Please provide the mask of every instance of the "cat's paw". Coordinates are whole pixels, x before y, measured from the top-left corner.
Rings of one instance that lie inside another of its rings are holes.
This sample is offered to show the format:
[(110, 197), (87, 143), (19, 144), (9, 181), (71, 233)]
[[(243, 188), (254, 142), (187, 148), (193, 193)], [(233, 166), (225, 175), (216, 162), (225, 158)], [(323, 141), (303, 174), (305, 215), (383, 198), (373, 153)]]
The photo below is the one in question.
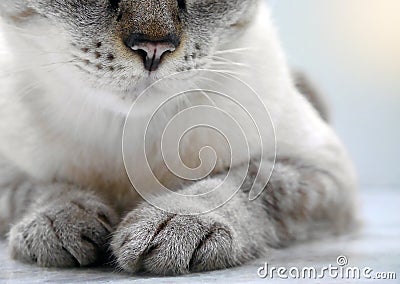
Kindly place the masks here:
[(95, 263), (105, 256), (108, 241), (110, 236), (117, 221), (117, 217), (114, 211), (109, 207), (96, 198), (91, 198), (85, 195), (80, 197), (69, 200), (62, 199), (36, 209), (32, 212), (27, 214), (25, 218), (12, 227), (9, 236), (9, 240), (12, 257), (27, 263), (35, 263), (41, 266), (50, 267), (61, 267), (84, 266), (90, 265)]
[(236, 255), (238, 249), (235, 243), (234, 230), (216, 214), (192, 216), (169, 214), (149, 206), (134, 210), (128, 214), (117, 230), (111, 245), (118, 264), (121, 268), (129, 272), (146, 272), (161, 275), (174, 275), (200, 271), (215, 270), (233, 266), (239, 264)]

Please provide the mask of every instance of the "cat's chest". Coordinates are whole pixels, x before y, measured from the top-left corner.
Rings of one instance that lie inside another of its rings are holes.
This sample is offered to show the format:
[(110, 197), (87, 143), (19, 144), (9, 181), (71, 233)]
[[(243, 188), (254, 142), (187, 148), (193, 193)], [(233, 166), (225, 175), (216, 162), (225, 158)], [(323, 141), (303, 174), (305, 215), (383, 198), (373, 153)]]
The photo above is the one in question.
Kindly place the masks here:
[[(231, 154), (228, 150), (230, 146), (222, 135), (213, 129), (201, 127), (185, 131), (177, 125), (169, 129), (170, 133), (166, 133), (165, 128), (169, 121), (166, 116), (164, 121), (159, 120), (156, 127), (148, 130), (149, 135), (144, 135), (146, 122), (137, 117), (131, 127), (127, 126), (120, 120), (115, 119), (111, 121), (105, 117), (101, 118), (98, 112), (96, 120), (90, 122), (83, 113), (79, 127), (79, 140), (67, 139), (59, 139), (56, 143), (60, 145), (56, 147), (47, 146), (46, 152), (53, 151), (52, 155), (43, 155), (48, 159), (55, 161), (56, 167), (48, 169), (57, 179), (70, 182), (97, 190), (109, 199), (125, 208), (134, 204), (140, 199), (133, 186), (139, 186), (148, 192), (155, 192), (159, 189), (153, 179), (172, 190), (180, 189), (183, 184), (206, 176), (211, 173), (223, 172), (231, 164)], [(64, 125), (63, 131), (70, 129)], [(56, 152), (56, 148), (64, 150)]]

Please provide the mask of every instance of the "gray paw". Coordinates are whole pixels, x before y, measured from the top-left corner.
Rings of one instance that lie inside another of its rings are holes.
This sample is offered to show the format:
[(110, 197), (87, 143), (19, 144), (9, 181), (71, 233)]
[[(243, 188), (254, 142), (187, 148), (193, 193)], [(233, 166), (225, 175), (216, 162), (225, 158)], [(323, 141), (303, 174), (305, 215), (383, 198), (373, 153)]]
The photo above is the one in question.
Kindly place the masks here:
[(99, 260), (104, 254), (107, 243), (107, 239), (117, 221), (117, 217), (112, 209), (105, 205), (99, 200), (89, 195), (83, 195), (72, 199), (61, 199), (28, 213), (24, 219), (12, 227), (9, 238), (11, 253), (13, 258), (30, 263), (36, 263), (41, 266), (52, 267), (60, 267), (83, 266), (92, 264)]
[(220, 269), (238, 264), (235, 255), (237, 249), (235, 245), (233, 231), (217, 214), (211, 214), (196, 216), (189, 216), (169, 214), (149, 206), (131, 211), (120, 225), (112, 241), (111, 245), (118, 264), (123, 269), (130, 272), (143, 271), (163, 275), (169, 275), (184, 274), (190, 272)]

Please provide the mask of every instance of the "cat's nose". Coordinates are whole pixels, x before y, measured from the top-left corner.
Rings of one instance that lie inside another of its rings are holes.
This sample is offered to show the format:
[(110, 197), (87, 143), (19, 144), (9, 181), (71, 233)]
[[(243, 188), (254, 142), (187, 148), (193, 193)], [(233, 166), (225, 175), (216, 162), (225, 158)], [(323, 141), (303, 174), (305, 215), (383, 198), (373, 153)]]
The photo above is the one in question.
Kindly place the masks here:
[(179, 41), (176, 37), (172, 36), (168, 36), (162, 39), (154, 40), (150, 40), (141, 34), (132, 34), (126, 42), (126, 45), (136, 52), (142, 57), (145, 69), (150, 72), (157, 70), (161, 62), (164, 55), (168, 53), (174, 52), (179, 45)]
[(176, 47), (170, 43), (158, 42), (144, 42), (131, 46), (132, 50), (137, 51), (141, 53), (144, 63), (145, 69), (149, 71), (153, 71), (157, 70), (160, 64), (162, 56), (166, 53), (175, 51)]

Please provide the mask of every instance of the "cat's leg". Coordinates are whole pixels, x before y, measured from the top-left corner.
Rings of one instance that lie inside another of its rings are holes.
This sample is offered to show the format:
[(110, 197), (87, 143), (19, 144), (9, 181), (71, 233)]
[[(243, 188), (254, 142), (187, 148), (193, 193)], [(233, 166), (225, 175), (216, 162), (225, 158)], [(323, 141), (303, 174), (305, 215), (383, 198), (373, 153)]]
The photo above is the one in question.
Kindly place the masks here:
[[(282, 246), (296, 240), (310, 238), (320, 234), (345, 231), (353, 223), (354, 198), (352, 193), (342, 184), (340, 176), (297, 162), (282, 160), (275, 165), (275, 170), (266, 189), (256, 201), (249, 201), (248, 193), (254, 172), (249, 172), (248, 179), (239, 193), (225, 205), (209, 213), (196, 216), (177, 215), (162, 211), (146, 204), (129, 213), (120, 225), (112, 241), (112, 248), (119, 266), (129, 272), (142, 271), (165, 275), (219, 269), (237, 265), (266, 253), (268, 248)], [(184, 213), (189, 208), (201, 209), (207, 202), (218, 204), (220, 200), (205, 200), (191, 204), (178, 204), (173, 198), (161, 197), (160, 202), (164, 202), (163, 209), (175, 206), (174, 211), (181, 209)], [(196, 194), (208, 191), (220, 183), (221, 179), (217, 177), (199, 182), (185, 190), (185, 194)]]
[(6, 185), (0, 185), (0, 238), (5, 238), (10, 229), (11, 225), (17, 221), (24, 213), (30, 203), (30, 193), (32, 192), (30, 187), (22, 185), (16, 190), (16, 186), (8, 184)]
[(82, 266), (93, 264), (105, 257), (109, 239), (118, 221), (118, 217), (112, 208), (105, 203), (102, 199), (91, 192), (85, 191), (72, 185), (60, 184), (42, 185), (25, 181), (17, 183), (12, 183), (0, 189), (0, 198), (1, 204), (7, 204), (7, 208), (2, 208), (3, 212), (0, 217), (4, 227), (10, 222), (14, 224), (10, 226), (9, 236), (9, 243), (12, 257), (27, 263), (35, 263), (41, 266), (63, 267)]

